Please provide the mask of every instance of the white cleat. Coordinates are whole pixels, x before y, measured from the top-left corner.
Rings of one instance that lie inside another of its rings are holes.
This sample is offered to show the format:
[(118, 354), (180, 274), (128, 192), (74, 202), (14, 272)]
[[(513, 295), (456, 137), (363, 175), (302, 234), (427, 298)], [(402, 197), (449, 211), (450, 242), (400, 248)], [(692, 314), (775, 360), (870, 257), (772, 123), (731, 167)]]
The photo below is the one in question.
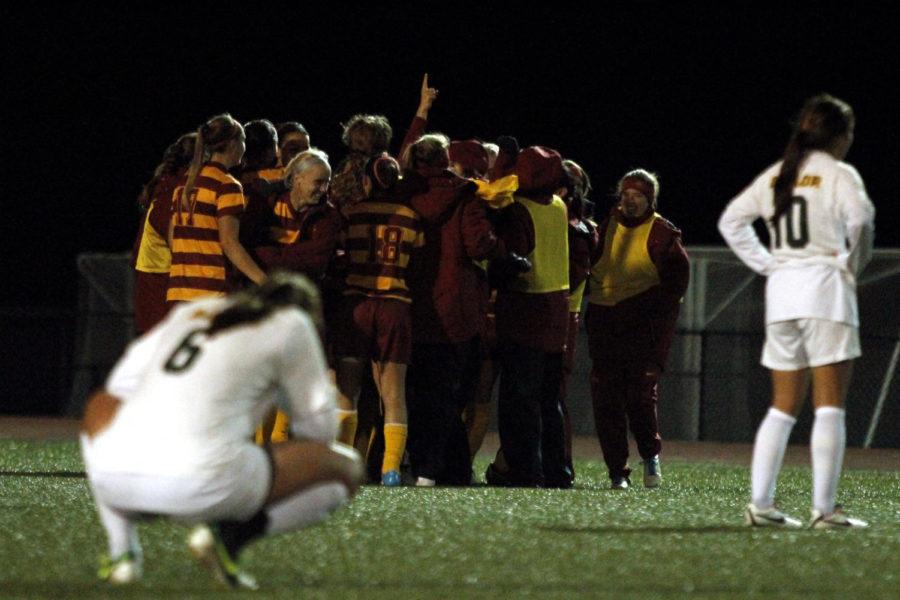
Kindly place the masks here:
[(126, 585), (134, 583), (140, 579), (142, 575), (142, 566), (140, 560), (136, 559), (132, 553), (128, 552), (114, 560), (107, 558), (102, 559), (101, 566), (98, 572), (98, 577), (102, 580), (114, 585)]
[(752, 503), (747, 505), (744, 513), (746, 526), (755, 527), (771, 527), (794, 528), (801, 528), (802, 524), (800, 520), (788, 516), (773, 506), (766, 509), (759, 509)]
[(436, 487), (436, 480), (420, 476), (416, 479), (415, 486), (418, 487)]
[(826, 514), (814, 509), (812, 513), (810, 528), (815, 529), (859, 529), (869, 527), (869, 523), (863, 520), (851, 518), (844, 513), (841, 505), (836, 505), (833, 512)]
[(222, 585), (229, 588), (239, 588), (253, 590), (257, 590), (259, 586), (254, 578), (239, 567), (215, 531), (207, 525), (198, 525), (190, 533), (188, 539), (188, 547), (193, 555), (213, 576)]

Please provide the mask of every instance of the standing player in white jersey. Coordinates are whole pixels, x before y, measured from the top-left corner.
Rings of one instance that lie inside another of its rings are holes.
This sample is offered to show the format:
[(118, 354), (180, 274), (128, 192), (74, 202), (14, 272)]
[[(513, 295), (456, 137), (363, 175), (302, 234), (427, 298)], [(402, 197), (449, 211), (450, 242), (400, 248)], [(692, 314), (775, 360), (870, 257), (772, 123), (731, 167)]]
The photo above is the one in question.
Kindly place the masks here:
[[(336, 405), (316, 328), (321, 322), (321, 306), (316, 288), (302, 276), (275, 273), (260, 287), (226, 298), (213, 298), (180, 305), (159, 325), (132, 344), (112, 372), (103, 391), (93, 397), (86, 408), (81, 435), (82, 454), (99, 515), (108, 536), (109, 559), (99, 575), (114, 583), (130, 583), (140, 577), (142, 562), (135, 522), (145, 516), (163, 516), (187, 523), (201, 523), (187, 540), (191, 551), (224, 585), (255, 588), (255, 581), (237, 567), (237, 554), (247, 543), (260, 536), (293, 530), (318, 522), (351, 498), (362, 477), (361, 460), (353, 449), (333, 444), (337, 429)], [(265, 449), (252, 443), (255, 427), (276, 404), (290, 415), (294, 440)]]
[[(788, 439), (812, 380), (812, 397), (815, 413), (810, 443), (813, 475), (813, 504), (811, 528), (841, 528), (866, 527), (866, 522), (847, 517), (835, 502), (846, 440), (844, 401), (851, 374), (853, 360), (861, 355), (858, 330), (856, 279), (871, 256), (875, 212), (857, 170), (843, 161), (853, 141), (854, 116), (850, 105), (824, 93), (805, 102), (782, 160), (766, 169), (750, 186), (730, 202), (719, 220), (719, 230), (736, 255), (753, 270), (766, 277), (766, 337), (761, 363), (772, 371), (773, 403), (756, 434), (751, 471), (752, 499), (744, 514), (748, 525), (798, 527), (802, 524), (774, 507), (774, 491)], [(752, 228), (753, 220), (764, 217), (771, 235), (771, 252), (763, 246)]]

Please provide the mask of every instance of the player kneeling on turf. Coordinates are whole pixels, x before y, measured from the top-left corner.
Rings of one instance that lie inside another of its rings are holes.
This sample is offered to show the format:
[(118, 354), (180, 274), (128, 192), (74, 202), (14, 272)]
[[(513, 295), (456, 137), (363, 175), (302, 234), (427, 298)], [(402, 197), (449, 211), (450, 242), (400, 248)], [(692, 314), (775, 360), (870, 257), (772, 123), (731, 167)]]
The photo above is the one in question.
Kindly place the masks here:
[[(237, 567), (237, 554), (247, 543), (263, 535), (289, 531), (314, 524), (348, 501), (358, 488), (362, 474), (361, 459), (353, 449), (334, 443), (337, 422), (333, 387), (328, 378), (317, 327), (321, 320), (320, 300), (314, 286), (302, 276), (275, 273), (260, 287), (226, 298), (213, 298), (180, 305), (163, 322), (133, 343), (111, 373), (105, 390), (94, 395), (87, 405), (81, 433), (81, 447), (91, 488), (109, 543), (109, 558), (99, 575), (114, 583), (129, 583), (141, 577), (142, 558), (135, 523), (140, 517), (161, 516), (198, 525), (189, 536), (189, 549), (224, 585), (255, 588), (255, 581)], [(252, 443), (254, 428), (276, 403), (290, 415), (294, 440), (265, 449)]]

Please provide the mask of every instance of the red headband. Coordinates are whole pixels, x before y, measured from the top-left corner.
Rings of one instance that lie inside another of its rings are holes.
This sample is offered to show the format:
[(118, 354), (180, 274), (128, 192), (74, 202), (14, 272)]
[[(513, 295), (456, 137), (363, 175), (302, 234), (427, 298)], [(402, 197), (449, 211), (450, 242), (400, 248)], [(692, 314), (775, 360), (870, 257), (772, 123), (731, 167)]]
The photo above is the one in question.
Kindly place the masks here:
[(654, 190), (652, 185), (641, 177), (631, 176), (623, 179), (620, 184), (620, 193), (628, 189), (639, 191), (646, 196), (651, 202), (654, 197)]

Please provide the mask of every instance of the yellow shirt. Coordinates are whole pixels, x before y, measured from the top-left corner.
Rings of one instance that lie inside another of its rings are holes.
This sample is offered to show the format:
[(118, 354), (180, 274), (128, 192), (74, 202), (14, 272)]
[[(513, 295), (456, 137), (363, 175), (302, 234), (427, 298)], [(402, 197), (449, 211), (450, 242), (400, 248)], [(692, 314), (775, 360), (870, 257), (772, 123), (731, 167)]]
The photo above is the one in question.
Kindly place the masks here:
[(135, 269), (142, 272), (153, 273), (168, 273), (171, 265), (171, 252), (165, 239), (156, 232), (149, 222), (150, 214), (155, 207), (151, 206), (145, 217), (142, 236), (135, 263)]
[(608, 306), (612, 306), (626, 299), (637, 295), (659, 284), (660, 280), (657, 269), (652, 261), (647, 248), (647, 244), (653, 224), (660, 216), (656, 213), (644, 223), (634, 228), (626, 227), (611, 217), (605, 234), (602, 257), (592, 266), (590, 277), (591, 284), (590, 303)]
[(511, 289), (526, 293), (545, 293), (569, 290), (568, 268), (569, 264), (568, 251), (568, 219), (565, 204), (559, 197), (554, 195), (550, 204), (545, 205), (517, 195), (514, 200), (527, 209), (533, 222), (535, 237), (535, 247), (527, 257), (532, 262), (532, 269), (513, 280), (510, 285)]

